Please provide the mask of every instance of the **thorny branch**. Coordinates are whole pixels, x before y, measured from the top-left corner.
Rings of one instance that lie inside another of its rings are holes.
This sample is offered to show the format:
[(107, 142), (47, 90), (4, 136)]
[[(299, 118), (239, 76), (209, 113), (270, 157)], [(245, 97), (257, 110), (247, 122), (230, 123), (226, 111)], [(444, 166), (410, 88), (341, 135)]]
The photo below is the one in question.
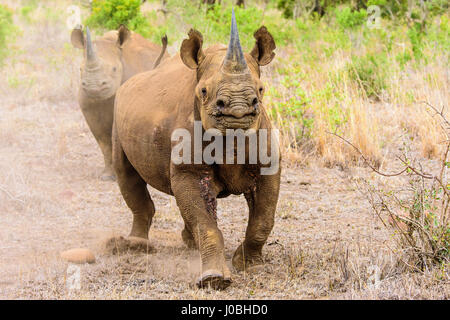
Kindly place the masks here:
[[(444, 114), (444, 107), (440, 110), (425, 101), (420, 101), (433, 110), (435, 114), (430, 116), (438, 115), (441, 120), (440, 126), (447, 137), (446, 144), (437, 174), (425, 173), (420, 163), (416, 165), (408, 160), (407, 156), (397, 158), (403, 164), (404, 168), (398, 172), (390, 173), (383, 172), (373, 166), (360, 149), (349, 141), (336, 133), (328, 132), (352, 147), (372, 170), (381, 176), (390, 177), (398, 176), (406, 172), (409, 174), (420, 178), (421, 183), (419, 188), (413, 187), (414, 195), (414, 201), (410, 206), (406, 206), (395, 194), (390, 196), (400, 208), (409, 210), (409, 217), (391, 211), (390, 205), (382, 194), (376, 190), (366, 181), (368, 187), (368, 198), (372, 208), (386, 228), (387, 226), (382, 216), (383, 211), (387, 212), (392, 221), (393, 226), (399, 233), (402, 246), (406, 252), (411, 252), (417, 261), (412, 265), (399, 258), (406, 265), (417, 271), (428, 267), (430, 262), (449, 261), (448, 234), (448, 226), (450, 198), (449, 188), (444, 177), (445, 169), (449, 167), (448, 157), (450, 152), (450, 141), (449, 137), (450, 125)], [(439, 199), (441, 205), (441, 215), (440, 223), (436, 226), (435, 218), (430, 207), (430, 200), (433, 201), (432, 206), (437, 210), (433, 203)], [(431, 189), (426, 189), (425, 180), (432, 181)], [(443, 196), (439, 197), (435, 195), (442, 190)], [(418, 261), (419, 268), (415, 265)]]

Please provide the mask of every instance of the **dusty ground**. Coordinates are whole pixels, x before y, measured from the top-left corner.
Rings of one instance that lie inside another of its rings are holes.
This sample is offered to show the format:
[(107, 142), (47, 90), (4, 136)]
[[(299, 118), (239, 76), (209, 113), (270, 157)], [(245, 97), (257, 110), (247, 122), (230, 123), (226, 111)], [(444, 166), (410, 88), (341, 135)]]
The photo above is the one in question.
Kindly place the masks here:
[[(173, 199), (151, 189), (157, 211), (149, 237), (158, 253), (111, 255), (101, 245), (110, 235), (128, 235), (132, 217), (121, 196), (116, 183), (99, 181), (98, 176), (102, 169), (102, 155), (83, 118), (75, 99), (79, 53), (69, 46), (69, 34), (61, 20), (44, 22), (26, 27), (34, 30), (18, 40), (16, 49), (20, 48), (2, 69), (0, 86), (0, 298), (115, 299), (143, 298), (156, 299), (214, 298), (225, 299), (326, 299), (385, 298), (400, 299), (423, 298), (449, 299), (450, 286), (447, 273), (439, 282), (435, 271), (422, 275), (402, 272), (397, 262), (392, 234), (381, 225), (356, 183), (361, 176), (386, 185), (403, 182), (399, 179), (381, 182), (367, 168), (331, 169), (312, 164), (302, 168), (291, 168), (285, 163), (275, 226), (264, 252), (266, 263), (262, 271), (255, 274), (233, 273), (234, 284), (224, 292), (197, 290), (192, 284), (199, 273), (199, 254), (186, 248), (181, 239), (183, 223)], [(243, 197), (230, 197), (219, 201), (219, 225), (224, 235), (228, 260), (244, 236), (247, 219), (247, 209)], [(96, 264), (83, 266), (81, 270), (81, 291), (69, 291), (65, 286), (67, 264), (58, 257), (61, 251), (78, 247), (89, 247), (96, 253)], [(380, 282), (377, 288), (369, 288), (369, 280), (374, 277), (373, 270), (380, 270)], [(388, 114), (389, 106), (371, 105), (372, 111)]]
[[(433, 282), (432, 277), (396, 273), (395, 260), (387, 247), (391, 238), (369, 209), (367, 201), (355, 188), (355, 176), (370, 176), (366, 169), (339, 170), (316, 167), (289, 169), (284, 170), (275, 227), (264, 251), (266, 261), (265, 270), (257, 274), (234, 273), (234, 284), (224, 292), (197, 290), (192, 284), (198, 274), (199, 254), (184, 247), (180, 234), (183, 224), (173, 199), (151, 189), (157, 212), (149, 237), (159, 252), (152, 254), (127, 254), (114, 257), (103, 250), (102, 241), (111, 235), (127, 235), (131, 222), (131, 215), (122, 199), (116, 183), (100, 181), (97, 177), (103, 168), (101, 154), (75, 102), (64, 104), (35, 102), (18, 106), (2, 105), (0, 157), (0, 208), (1, 212), (0, 247), (0, 298), (7, 298), (225, 298), (272, 298), (276, 299), (329, 298), (449, 298), (449, 284)], [(247, 218), (245, 200), (241, 197), (231, 197), (219, 201), (219, 224), (226, 240), (226, 253), (229, 259), (244, 235)], [(66, 263), (59, 258), (59, 251), (76, 247), (89, 247), (97, 254), (97, 263), (82, 268), (82, 291), (70, 292), (65, 287)], [(378, 266), (382, 274), (381, 286), (375, 290), (366, 288), (371, 264)]]

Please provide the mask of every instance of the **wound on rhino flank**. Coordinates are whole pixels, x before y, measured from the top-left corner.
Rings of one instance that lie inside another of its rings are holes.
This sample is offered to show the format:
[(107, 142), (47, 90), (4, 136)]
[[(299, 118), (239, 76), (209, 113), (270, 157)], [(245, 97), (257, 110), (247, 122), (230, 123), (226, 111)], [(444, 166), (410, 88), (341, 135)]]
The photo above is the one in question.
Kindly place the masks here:
[(217, 201), (213, 194), (212, 195), (211, 177), (207, 176), (204, 176), (200, 181), (200, 192), (202, 197), (205, 202), (207, 212), (215, 219), (213, 220), (217, 220)]
[[(156, 210), (148, 189), (148, 185), (175, 198), (185, 225), (180, 235), (187, 247), (196, 247), (200, 252), (201, 264), (195, 285), (201, 288), (225, 289), (232, 284), (232, 272), (227, 262), (225, 242), (217, 221), (217, 199), (242, 194), (248, 199), (249, 218), (245, 237), (235, 250), (231, 262), (235, 269), (241, 271), (263, 263), (262, 250), (272, 230), (280, 186), (280, 177), (278, 141), (270, 135), (275, 132), (262, 103), (264, 86), (260, 78), (259, 68), (271, 62), (274, 56), (275, 44), (273, 38), (263, 25), (254, 33), (255, 45), (251, 52), (244, 53), (239, 43), (236, 19), (233, 11), (229, 47), (215, 46), (203, 49), (203, 36), (199, 31), (190, 30), (187, 38), (183, 40), (179, 55), (175, 56), (153, 71), (142, 74), (125, 83), (117, 92), (115, 108), (113, 151), (114, 166), (122, 196), (134, 215), (129, 238), (137, 237), (148, 243), (149, 229)], [(228, 129), (243, 132), (252, 129), (268, 143), (250, 143), (239, 151), (232, 146), (236, 154), (232, 156), (233, 164), (225, 163), (227, 145), (225, 139)], [(223, 135), (214, 147), (210, 146), (213, 134), (205, 141), (202, 133), (216, 129)], [(275, 172), (264, 175), (262, 169), (275, 169)], [(239, 163), (240, 155), (244, 161), (251, 160), (255, 163)], [(159, 149), (159, 137), (161, 133), (163, 150)], [(161, 90), (167, 90), (168, 95), (158, 96)], [(250, 147), (255, 148), (253, 154), (249, 154)]]

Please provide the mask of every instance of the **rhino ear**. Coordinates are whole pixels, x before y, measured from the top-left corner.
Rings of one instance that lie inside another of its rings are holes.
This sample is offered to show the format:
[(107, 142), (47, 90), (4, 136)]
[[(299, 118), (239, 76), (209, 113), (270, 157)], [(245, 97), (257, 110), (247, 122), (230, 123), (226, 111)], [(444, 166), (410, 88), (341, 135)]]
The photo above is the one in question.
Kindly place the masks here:
[(131, 32), (125, 25), (121, 24), (118, 29), (118, 36), (117, 45), (120, 47), (122, 47), (125, 42), (131, 37)]
[(73, 29), (71, 35), (71, 42), (72, 44), (75, 48), (84, 49), (85, 45), (85, 40), (84, 35), (81, 29), (77, 28), (75, 29)]
[(196, 69), (204, 58), (205, 56), (202, 50), (203, 40), (202, 34), (196, 30), (191, 29), (188, 34), (190, 39), (184, 39), (181, 46), (180, 51), (180, 55), (182, 60), (186, 66), (192, 69)]
[(271, 34), (267, 30), (265, 26), (261, 26), (254, 34), (256, 41), (255, 45), (250, 54), (257, 62), (261, 66), (266, 65), (272, 61), (275, 55), (273, 51), (276, 47), (275, 42)]

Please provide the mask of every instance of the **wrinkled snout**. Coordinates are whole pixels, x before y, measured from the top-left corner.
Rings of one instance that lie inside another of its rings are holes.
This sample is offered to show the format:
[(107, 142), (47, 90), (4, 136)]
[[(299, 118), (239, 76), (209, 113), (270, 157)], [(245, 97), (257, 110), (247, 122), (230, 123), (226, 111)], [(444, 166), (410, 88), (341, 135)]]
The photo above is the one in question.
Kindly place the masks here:
[(107, 78), (107, 77), (102, 74), (94, 74), (87, 72), (81, 77), (80, 86), (83, 93), (92, 99), (101, 100), (108, 98), (114, 94), (114, 83)]
[(246, 116), (256, 116), (259, 112), (259, 102), (257, 96), (252, 96), (246, 99), (242, 98), (227, 99), (226, 97), (221, 97), (217, 98), (216, 103), (218, 116), (226, 116), (233, 117), (237, 119), (240, 119)]
[(81, 86), (83, 90), (87, 93), (93, 93), (93, 94), (108, 90), (110, 86), (108, 85), (107, 81), (103, 80), (91, 81), (87, 79), (83, 79), (81, 82)]

